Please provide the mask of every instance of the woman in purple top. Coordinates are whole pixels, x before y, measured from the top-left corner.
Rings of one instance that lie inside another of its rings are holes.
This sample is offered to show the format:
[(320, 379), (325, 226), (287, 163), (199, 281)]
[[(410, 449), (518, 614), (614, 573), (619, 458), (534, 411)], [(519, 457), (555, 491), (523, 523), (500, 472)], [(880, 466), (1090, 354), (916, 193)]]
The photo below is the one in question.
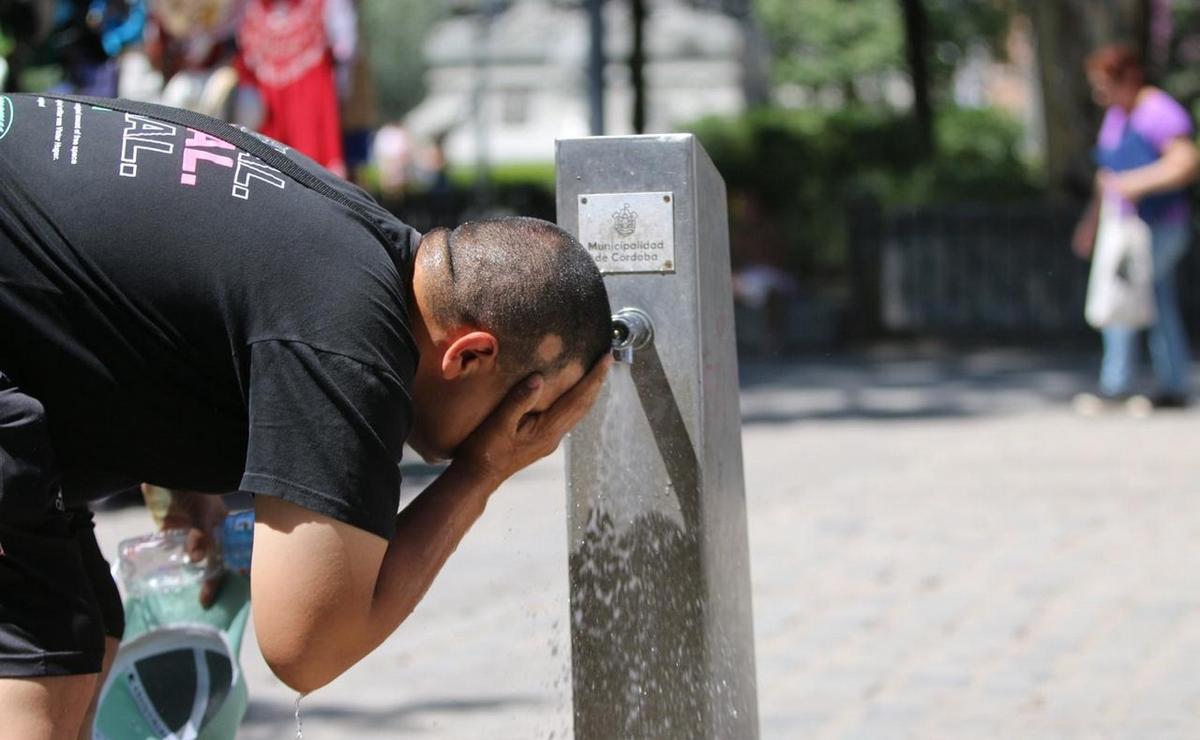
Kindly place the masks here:
[[(1196, 178), (1199, 157), (1192, 139), (1194, 129), (1187, 111), (1165, 92), (1144, 82), (1144, 71), (1136, 54), (1128, 46), (1116, 45), (1101, 48), (1088, 57), (1086, 68), (1095, 101), (1106, 108), (1095, 155), (1099, 166), (1096, 193), (1075, 235), (1074, 248), (1082, 257), (1090, 257), (1101, 200), (1131, 217), (1138, 215), (1151, 227), (1157, 318), (1149, 333), (1149, 348), (1158, 389), (1150, 401), (1156, 407), (1183, 407), (1189, 394), (1190, 356), (1175, 285), (1175, 269), (1190, 242), (1190, 211), (1184, 188)], [(1129, 400), (1134, 387), (1138, 358), (1138, 330), (1124, 327), (1107, 327), (1102, 330), (1104, 352), (1100, 376), (1100, 393), (1108, 400)], [(1146, 400), (1137, 396), (1133, 408), (1145, 407)]]

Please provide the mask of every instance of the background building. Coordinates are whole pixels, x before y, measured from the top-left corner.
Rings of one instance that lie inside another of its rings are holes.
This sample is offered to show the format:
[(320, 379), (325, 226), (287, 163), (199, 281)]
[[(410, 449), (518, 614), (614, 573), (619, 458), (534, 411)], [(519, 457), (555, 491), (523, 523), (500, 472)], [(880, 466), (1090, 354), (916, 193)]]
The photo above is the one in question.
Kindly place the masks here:
[[(455, 16), (442, 21), (433, 28), (424, 47), (427, 67), (427, 97), (408, 116), (405, 123), (416, 139), (442, 139), (448, 161), (477, 162), (482, 147), (487, 162), (500, 163), (551, 161), (555, 139), (589, 135), (586, 69), (589, 46), (588, 15), (581, 4), (541, 0), (518, 0), (497, 12)], [(735, 114), (746, 108), (743, 90), (743, 32), (737, 20), (715, 10), (696, 9), (677, 0), (651, 0), (646, 25), (647, 132), (667, 132), (680, 123), (710, 114)], [(633, 93), (627, 61), (631, 53), (629, 5), (609, 2), (605, 7), (605, 134), (632, 134)]]

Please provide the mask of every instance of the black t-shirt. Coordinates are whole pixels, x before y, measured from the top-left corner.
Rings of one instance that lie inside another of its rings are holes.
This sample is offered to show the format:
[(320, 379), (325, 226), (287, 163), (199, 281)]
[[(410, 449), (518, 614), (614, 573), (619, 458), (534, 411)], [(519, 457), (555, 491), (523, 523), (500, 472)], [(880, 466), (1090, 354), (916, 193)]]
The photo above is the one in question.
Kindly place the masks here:
[(367, 217), (286, 177), (257, 158), (213, 136), (160, 120), (39, 96), (0, 96), (0, 371), (44, 403), (68, 500), (94, 499), (106, 487), (146, 481), (174, 488), (216, 492), (236, 489), (278, 497), (388, 538), (400, 497), (398, 463), (412, 415), (410, 388), (418, 354), (408, 323), (406, 288), (419, 235), (374, 203), (364, 192), (335, 178), (300, 154), (279, 149), (369, 211)]

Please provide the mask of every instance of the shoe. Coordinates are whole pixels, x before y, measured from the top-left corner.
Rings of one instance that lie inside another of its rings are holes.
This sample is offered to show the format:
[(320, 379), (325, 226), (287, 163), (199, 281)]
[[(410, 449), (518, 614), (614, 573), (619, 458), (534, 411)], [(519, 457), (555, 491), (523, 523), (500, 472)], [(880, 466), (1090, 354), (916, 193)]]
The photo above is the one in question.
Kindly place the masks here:
[(1153, 412), (1156, 406), (1152, 399), (1142, 394), (1134, 394), (1125, 399), (1124, 404), (1125, 411), (1135, 418), (1145, 418), (1150, 416)]
[(1186, 408), (1189, 404), (1189, 398), (1183, 394), (1169, 393), (1155, 395), (1151, 400), (1152, 406), (1156, 409), (1181, 409)]
[(1102, 398), (1094, 394), (1085, 392), (1076, 394), (1071, 401), (1072, 407), (1076, 413), (1085, 416), (1095, 416), (1102, 412), (1104, 407), (1104, 402)]
[[(1156, 401), (1142, 394), (1111, 394), (1083, 392), (1075, 395), (1072, 399), (1072, 408), (1079, 414), (1083, 416), (1096, 416), (1107, 412), (1123, 410), (1130, 415), (1136, 418), (1146, 418), (1158, 407)], [(1179, 399), (1172, 399), (1178, 403)]]
[(1102, 394), (1083, 392), (1075, 395), (1072, 399), (1071, 404), (1075, 412), (1083, 416), (1096, 416), (1110, 409), (1118, 407), (1123, 399)]

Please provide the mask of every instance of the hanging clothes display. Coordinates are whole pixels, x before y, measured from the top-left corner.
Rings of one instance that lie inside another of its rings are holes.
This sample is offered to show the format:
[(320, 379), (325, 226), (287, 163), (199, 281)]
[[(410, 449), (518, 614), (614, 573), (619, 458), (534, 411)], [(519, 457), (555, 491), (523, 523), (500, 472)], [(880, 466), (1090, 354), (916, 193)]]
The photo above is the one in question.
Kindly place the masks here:
[(265, 119), (260, 129), (262, 133), (298, 150), (337, 174), (345, 175), (333, 58), (326, 29), (326, 0), (251, 0), (238, 33), (239, 69), (244, 81), (260, 89), (265, 110)]

